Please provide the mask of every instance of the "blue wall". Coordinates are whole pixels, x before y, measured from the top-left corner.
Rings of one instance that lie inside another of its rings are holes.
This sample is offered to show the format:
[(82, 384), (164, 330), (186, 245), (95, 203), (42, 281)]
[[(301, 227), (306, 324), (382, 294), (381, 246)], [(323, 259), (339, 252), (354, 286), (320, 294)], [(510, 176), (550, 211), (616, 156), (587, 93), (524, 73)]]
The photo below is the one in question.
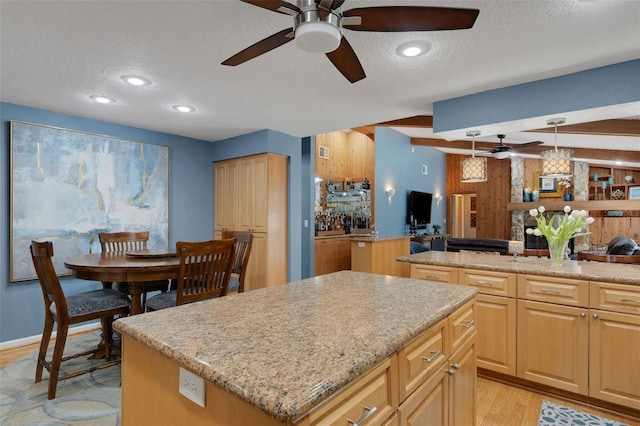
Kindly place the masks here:
[[(409, 191), (414, 190), (432, 193), (434, 197), (431, 224), (440, 224), (444, 227), (446, 215), (446, 154), (434, 148), (419, 146), (412, 146), (409, 137), (389, 128), (377, 127), (375, 131), (375, 217), (376, 227), (381, 235), (404, 235), (409, 230), (405, 225), (406, 219), (407, 195)], [(396, 192), (390, 201), (385, 191), (389, 188), (395, 188)], [(428, 169), (428, 175), (422, 175), (422, 165), (426, 165)], [(434, 198), (441, 194), (443, 198), (439, 206)]]
[[(7, 229), (0, 237), (0, 258), (4, 259), (0, 267), (0, 343), (41, 334), (44, 318), (42, 298), (38, 281), (9, 283), (9, 240), (10, 218), (9, 196), (10, 184), (10, 120), (16, 120), (166, 145), (170, 147), (170, 244), (174, 245), (177, 240), (196, 240), (213, 238), (213, 161), (266, 152), (271, 152), (289, 156), (289, 248), (289, 280), (297, 280), (311, 275), (313, 252), (313, 227), (304, 228), (304, 218), (312, 220), (313, 193), (308, 190), (313, 187), (313, 138), (302, 139), (274, 131), (265, 130), (214, 143), (66, 115), (0, 102), (0, 118), (2, 122), (0, 161), (0, 184), (7, 195), (0, 200), (0, 219)], [(66, 293), (71, 294), (101, 287), (99, 283), (91, 282), (65, 277), (60, 279)]]

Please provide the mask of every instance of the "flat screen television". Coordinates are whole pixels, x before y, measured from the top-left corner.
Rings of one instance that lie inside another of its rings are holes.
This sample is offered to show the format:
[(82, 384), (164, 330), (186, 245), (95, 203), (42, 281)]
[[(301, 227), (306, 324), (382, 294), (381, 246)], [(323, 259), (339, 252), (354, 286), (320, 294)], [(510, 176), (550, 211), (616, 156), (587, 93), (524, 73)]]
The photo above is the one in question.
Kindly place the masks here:
[(410, 191), (408, 195), (407, 208), (407, 223), (417, 225), (428, 225), (431, 221), (432, 201), (433, 197), (431, 193), (428, 193), (416, 191)]

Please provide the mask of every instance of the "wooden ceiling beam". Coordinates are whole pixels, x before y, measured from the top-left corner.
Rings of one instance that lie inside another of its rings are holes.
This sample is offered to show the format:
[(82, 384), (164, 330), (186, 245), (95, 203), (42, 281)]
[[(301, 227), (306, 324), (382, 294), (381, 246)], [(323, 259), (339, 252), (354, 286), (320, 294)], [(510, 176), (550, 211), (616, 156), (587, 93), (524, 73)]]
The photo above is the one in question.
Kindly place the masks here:
[[(629, 151), (617, 150), (597, 149), (575, 148), (558, 146), (558, 148), (572, 149), (574, 152), (574, 157), (591, 159), (595, 160), (640, 162), (640, 151)], [(411, 145), (428, 146), (438, 148), (445, 148), (471, 150), (472, 146), (471, 141), (463, 140), (459, 140), (449, 141), (441, 139), (429, 138), (411, 138)], [(529, 146), (521, 153), (535, 155), (542, 151), (550, 149), (550, 146)], [(476, 151), (485, 151), (493, 148), (498, 145), (494, 143), (475, 141)]]
[[(597, 135), (628, 136), (640, 136), (640, 120), (634, 119), (612, 119), (608, 120), (604, 120), (577, 124), (558, 126), (558, 133)], [(550, 133), (554, 133), (554, 127), (531, 130), (528, 132)]]

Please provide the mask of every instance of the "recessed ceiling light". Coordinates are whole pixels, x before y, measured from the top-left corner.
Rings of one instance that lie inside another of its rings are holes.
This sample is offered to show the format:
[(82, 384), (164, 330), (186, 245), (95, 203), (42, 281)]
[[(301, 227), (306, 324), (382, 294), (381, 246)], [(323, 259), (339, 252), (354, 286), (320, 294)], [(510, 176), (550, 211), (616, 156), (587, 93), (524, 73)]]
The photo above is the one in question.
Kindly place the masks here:
[(398, 47), (396, 51), (400, 56), (405, 57), (415, 57), (423, 54), (430, 50), (430, 44), (426, 42), (422, 41), (413, 41), (402, 44)]
[(184, 105), (174, 105), (173, 108), (178, 111), (183, 112), (191, 112), (195, 111), (195, 108), (190, 106)]
[(99, 103), (106, 104), (110, 103), (114, 103), (116, 102), (115, 99), (110, 98), (105, 96), (97, 95), (91, 95), (90, 98), (91, 99)]
[(132, 75), (125, 75), (121, 77), (123, 81), (124, 81), (129, 84), (136, 86), (143, 86), (150, 85), (151, 81), (143, 77)]

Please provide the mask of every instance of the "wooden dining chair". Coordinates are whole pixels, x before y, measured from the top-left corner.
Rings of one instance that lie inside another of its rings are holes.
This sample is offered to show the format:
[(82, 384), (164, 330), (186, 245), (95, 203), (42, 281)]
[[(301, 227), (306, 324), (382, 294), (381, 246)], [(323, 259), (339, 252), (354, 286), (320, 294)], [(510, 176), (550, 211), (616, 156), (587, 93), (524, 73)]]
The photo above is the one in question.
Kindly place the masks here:
[(244, 283), (253, 240), (253, 233), (249, 232), (235, 231), (222, 231), (221, 235), (222, 239), (236, 238), (235, 251), (229, 286), (229, 292), (236, 292), (240, 293), (245, 291)]
[(640, 264), (640, 255), (617, 255), (609, 254), (602, 252), (579, 251), (577, 254), (577, 261), (591, 261), (612, 263), (633, 264)]
[(177, 279), (177, 289), (154, 296), (148, 299), (146, 307), (147, 312), (178, 306), (183, 304), (227, 295), (231, 271), (233, 264), (236, 238), (198, 242), (176, 242), (176, 248), (177, 254), (180, 259), (180, 273)]
[[(105, 232), (99, 233), (99, 237), (102, 253), (125, 252), (146, 249), (149, 238), (149, 231), (144, 231), (128, 232), (113, 232), (109, 233)], [(147, 293), (156, 291), (165, 292), (169, 289), (169, 280), (160, 280), (158, 281), (143, 282), (142, 301), (142, 307), (143, 311), (146, 303)], [(128, 283), (124, 282), (118, 282), (117, 287), (119, 291), (128, 294)]]
[[(109, 367), (118, 364), (120, 360), (111, 360), (112, 334), (112, 323), (114, 316), (125, 317), (129, 312), (129, 298), (124, 294), (114, 289), (101, 289), (65, 296), (53, 265), (53, 245), (51, 241), (43, 242), (32, 241), (30, 249), (32, 259), (37, 276), (40, 283), (43, 296), (45, 311), (45, 323), (38, 355), (35, 378), (36, 383), (42, 381), (43, 367), (50, 373), (48, 391), (48, 399), (55, 399), (58, 381), (78, 376), (95, 370)], [(100, 319), (102, 330), (102, 340), (101, 347), (104, 351), (106, 362), (96, 367), (68, 373), (60, 377), (61, 363), (70, 359), (95, 353), (96, 348), (72, 355), (63, 356), (69, 325)], [(57, 322), (57, 331), (54, 350), (50, 361), (46, 360), (47, 351), (53, 328)]]

